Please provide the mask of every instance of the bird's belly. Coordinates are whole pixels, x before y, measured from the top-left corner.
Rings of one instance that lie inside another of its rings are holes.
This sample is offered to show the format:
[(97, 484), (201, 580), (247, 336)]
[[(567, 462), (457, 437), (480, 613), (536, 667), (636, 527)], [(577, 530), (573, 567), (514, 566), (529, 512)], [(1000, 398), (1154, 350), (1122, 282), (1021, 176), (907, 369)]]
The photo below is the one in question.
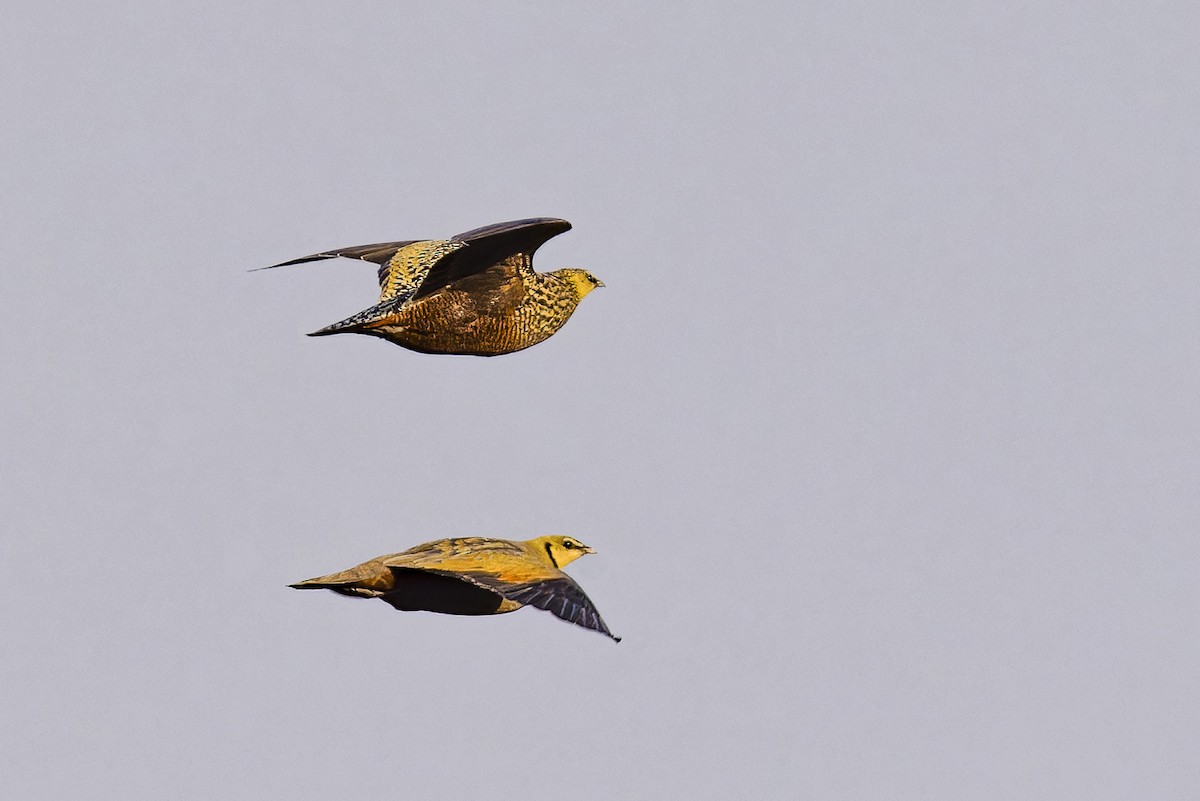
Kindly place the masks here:
[(511, 353), (540, 343), (556, 332), (566, 320), (535, 318), (520, 311), (499, 314), (461, 315), (440, 313), (435, 309), (425, 309), (414, 307), (374, 327), (369, 333), (380, 335), (402, 346), (419, 352), (487, 356)]

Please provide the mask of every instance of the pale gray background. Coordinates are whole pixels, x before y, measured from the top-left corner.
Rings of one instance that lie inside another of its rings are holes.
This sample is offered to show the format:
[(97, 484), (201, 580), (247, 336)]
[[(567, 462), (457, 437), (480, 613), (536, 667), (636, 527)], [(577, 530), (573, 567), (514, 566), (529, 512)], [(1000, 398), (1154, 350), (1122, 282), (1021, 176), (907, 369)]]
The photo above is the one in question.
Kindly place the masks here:
[[(1110, 799), (1195, 798), (1200, 789), (1198, 523), (1200, 19), (1188, 3), (874, 3), (732, 5), (343, 3), (27, 3), (8, 6), (0, 38), (3, 429), (0, 561), (0, 790), (5, 798)], [(539, 267), (587, 266), (607, 282), (554, 340), (525, 353), (492, 360), (421, 356), (366, 337), (302, 337), (371, 303), (373, 269), (342, 261), (256, 274), (245, 270), (330, 247), (450, 233), (532, 214), (565, 216), (577, 227), (539, 253)], [(383, 604), (287, 590), (284, 584), (443, 535), (527, 536), (559, 531), (575, 534), (600, 551), (571, 568), (624, 643), (618, 645), (533, 610), (487, 620), (398, 613)]]

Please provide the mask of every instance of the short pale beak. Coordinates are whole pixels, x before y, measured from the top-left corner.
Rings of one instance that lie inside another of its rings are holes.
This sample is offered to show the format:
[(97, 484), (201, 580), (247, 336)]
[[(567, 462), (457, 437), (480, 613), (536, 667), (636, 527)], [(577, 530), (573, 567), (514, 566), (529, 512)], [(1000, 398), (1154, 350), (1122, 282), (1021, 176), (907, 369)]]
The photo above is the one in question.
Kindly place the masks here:
[(603, 282), (598, 279), (596, 279), (596, 286), (599, 287), (604, 287), (606, 286), (604, 282)]
[(589, 554), (594, 554), (597, 552), (592, 547), (584, 545), (582, 549), (584, 553)]

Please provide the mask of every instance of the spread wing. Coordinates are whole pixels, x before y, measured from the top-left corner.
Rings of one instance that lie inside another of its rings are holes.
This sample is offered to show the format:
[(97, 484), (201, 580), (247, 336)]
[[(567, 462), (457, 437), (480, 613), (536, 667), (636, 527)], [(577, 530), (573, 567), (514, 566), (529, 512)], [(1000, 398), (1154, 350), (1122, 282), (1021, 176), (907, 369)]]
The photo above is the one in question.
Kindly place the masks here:
[(612, 634), (591, 601), (580, 586), (570, 577), (564, 574), (561, 578), (502, 589), (497, 589), (505, 598), (549, 611), (559, 618), (591, 630), (597, 631), (619, 642), (621, 638)]
[(546, 610), (563, 620), (601, 633), (619, 642), (621, 638), (613, 635), (584, 591), (572, 578), (562, 573), (556, 578), (527, 583), (515, 584), (500, 579), (493, 574), (465, 573), (463, 577), (502, 595), (506, 599)]
[[(531, 274), (533, 255), (543, 243), (573, 227), (568, 221), (555, 218), (530, 218), (486, 226), (456, 235), (452, 240), (412, 240), (369, 244), (329, 250), (257, 269), (269, 269), (340, 257), (360, 259), (380, 265), (378, 276), (381, 289), (380, 304), (396, 300), (402, 303), (432, 294), (454, 282), (496, 267), (507, 272), (514, 270)], [(388, 310), (371, 309), (372, 317), (393, 311), (396, 305), (389, 305)], [(352, 320), (335, 323), (336, 330), (343, 330)], [(337, 332), (323, 329), (326, 334)]]
[(434, 266), (442, 259), (467, 246), (467, 242), (456, 240), (415, 240), (372, 244), (332, 250), (295, 259), (261, 269), (268, 269), (339, 257), (354, 258), (379, 264), (378, 276), (381, 292), (379, 302), (397, 300), (401, 303), (411, 298)]
[(431, 294), (458, 280), (483, 272), (515, 257), (522, 271), (532, 272), (531, 260), (536, 250), (549, 239), (570, 229), (571, 225), (568, 221), (554, 218), (532, 218), (494, 224), (456, 235), (452, 239), (469, 246), (450, 254), (436, 263), (413, 295), (414, 299)]
[(335, 249), (294, 259), (259, 269), (269, 269), (340, 257), (355, 258), (381, 265), (386, 265), (399, 249), (418, 242), (412, 240), (384, 243), (379, 243)]

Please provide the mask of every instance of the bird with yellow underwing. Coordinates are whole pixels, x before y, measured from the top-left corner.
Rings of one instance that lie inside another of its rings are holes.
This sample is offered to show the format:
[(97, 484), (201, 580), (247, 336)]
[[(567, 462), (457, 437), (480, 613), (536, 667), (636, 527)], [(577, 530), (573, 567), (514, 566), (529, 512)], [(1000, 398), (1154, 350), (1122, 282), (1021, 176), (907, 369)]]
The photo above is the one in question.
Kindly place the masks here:
[(289, 585), (297, 589), (327, 589), (346, 596), (381, 599), (398, 610), (436, 612), (460, 615), (485, 615), (511, 612), (528, 605), (547, 610), (563, 620), (600, 632), (619, 642), (620, 638), (612, 634), (581, 587), (561, 569), (584, 554), (596, 552), (571, 536), (551, 535), (523, 541), (473, 537), (443, 539), (419, 545), (402, 552), (381, 556), (343, 571)]
[(583, 297), (604, 283), (585, 270), (571, 267), (541, 274), (532, 270), (533, 253), (549, 239), (572, 228), (568, 221), (554, 218), (534, 218), (488, 225), (444, 240), (399, 241), (335, 249), (287, 261), (265, 269), (339, 257), (355, 258), (379, 264), (380, 297), (375, 306), (311, 333), (311, 337), (353, 332), (382, 338), (411, 350), (427, 353), (491, 356), (519, 351), (548, 339), (566, 323)]

